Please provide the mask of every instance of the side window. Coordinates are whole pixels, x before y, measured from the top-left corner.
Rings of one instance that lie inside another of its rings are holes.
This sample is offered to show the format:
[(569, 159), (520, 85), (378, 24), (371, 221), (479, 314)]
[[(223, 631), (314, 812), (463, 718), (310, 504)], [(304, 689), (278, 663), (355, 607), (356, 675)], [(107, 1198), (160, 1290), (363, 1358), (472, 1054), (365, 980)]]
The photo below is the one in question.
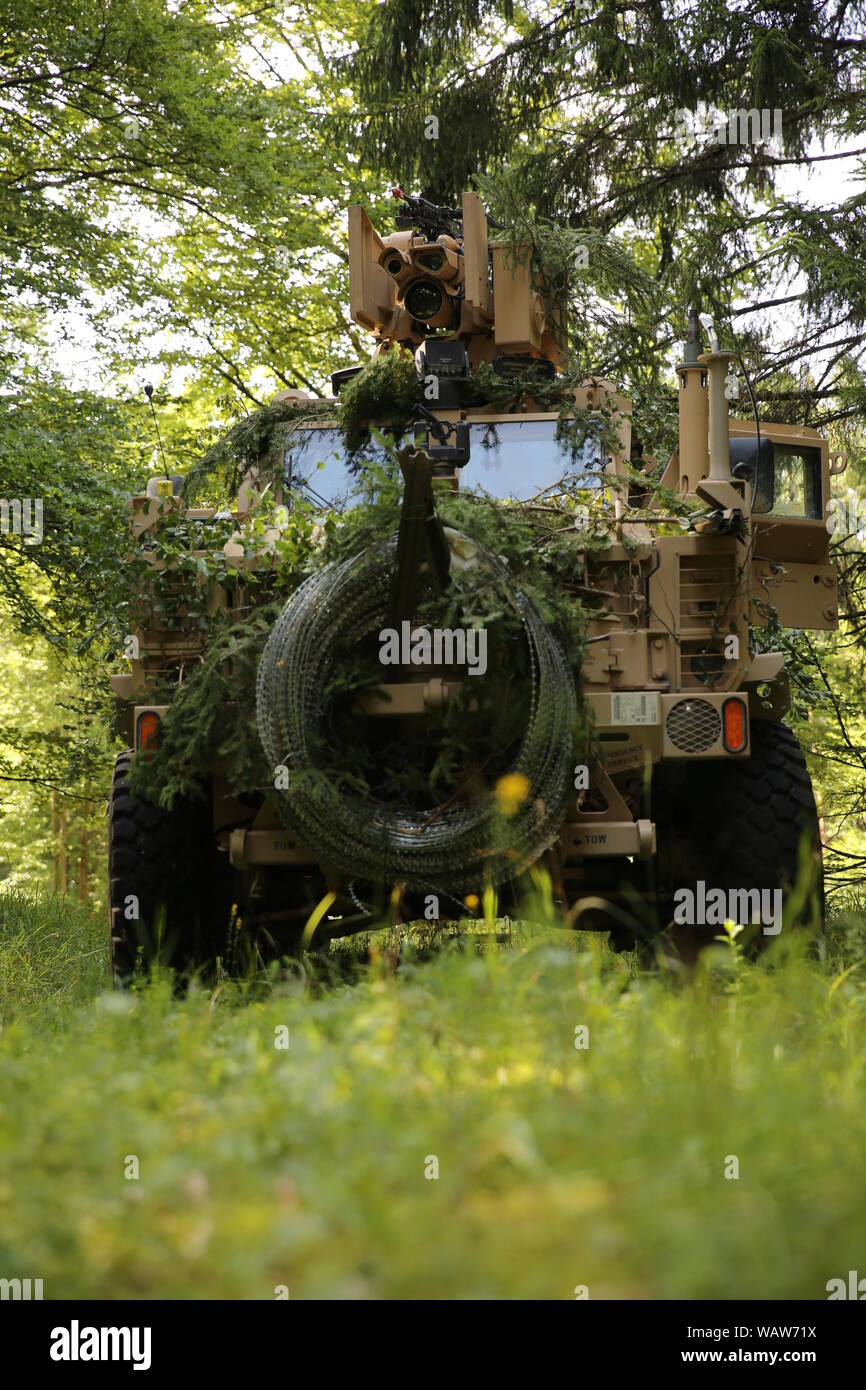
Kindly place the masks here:
[(816, 519), (822, 517), (820, 448), (789, 447), (775, 442), (774, 449), (774, 499), (772, 509), (772, 515)]

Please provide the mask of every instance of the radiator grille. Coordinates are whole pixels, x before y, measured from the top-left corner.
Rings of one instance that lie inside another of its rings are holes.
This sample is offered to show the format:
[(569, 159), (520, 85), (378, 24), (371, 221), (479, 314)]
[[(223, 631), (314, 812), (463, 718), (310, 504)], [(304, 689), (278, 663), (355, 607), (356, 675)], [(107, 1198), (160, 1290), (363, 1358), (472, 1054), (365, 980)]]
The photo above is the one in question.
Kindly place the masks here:
[(681, 686), (686, 689), (713, 688), (723, 677), (725, 662), (720, 633), (727, 630), (737, 581), (736, 558), (733, 552), (708, 555), (682, 555), (680, 559), (679, 580), (679, 618)]

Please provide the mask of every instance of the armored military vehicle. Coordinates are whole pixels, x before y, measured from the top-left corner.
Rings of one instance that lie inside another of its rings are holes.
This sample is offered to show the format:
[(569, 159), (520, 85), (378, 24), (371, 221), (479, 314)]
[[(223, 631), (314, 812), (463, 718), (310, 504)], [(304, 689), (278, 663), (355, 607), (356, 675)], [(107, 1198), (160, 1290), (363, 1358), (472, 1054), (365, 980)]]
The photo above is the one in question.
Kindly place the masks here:
[[(118, 756), (110, 802), (110, 898), (112, 961), (117, 979), (129, 977), (138, 959), (199, 964), (232, 959), (228, 936), (282, 950), (351, 933), (388, 914), (444, 919), (470, 915), (492, 890), (500, 909), (532, 869), (546, 871), (565, 921), (611, 929), (621, 945), (677, 922), (711, 939), (729, 915), (765, 934), (821, 916), (820, 839), (816, 806), (802, 750), (784, 719), (790, 700), (784, 657), (759, 636), (768, 624), (827, 631), (837, 626), (837, 592), (825, 517), (831, 478), (845, 463), (813, 429), (729, 415), (736, 355), (719, 347), (712, 321), (692, 311), (678, 376), (679, 445), (663, 469), (634, 446), (630, 402), (613, 383), (591, 375), (568, 389), (574, 412), (590, 423), (579, 449), (562, 443), (562, 408), (549, 407), (566, 351), (561, 310), (546, 300), (529, 249), (491, 237), (484, 206), (472, 192), (457, 210), (440, 208), (399, 191), (398, 230), (380, 236), (361, 206), (349, 208), (350, 316), (372, 335), (374, 360), (397, 351), (413, 353), (422, 396), (397, 448), (405, 486), (393, 538), (373, 554), (314, 573), (289, 599), (260, 657), (257, 726), (272, 778), (241, 796), (214, 764), (204, 798), (162, 807), (130, 792), (130, 760), (157, 751), (168, 702), (154, 696), (202, 657), (202, 629), (154, 613), (135, 630), (131, 671), (111, 677), (129, 749)], [(471, 695), (482, 687), (479, 625), (438, 633), (417, 622), (419, 593), (433, 579), (440, 593), (472, 563), (488, 566), (522, 632), (523, 735), (494, 784), (480, 766), (455, 770), (453, 794), (395, 804), (345, 793), (316, 801), (302, 775), (314, 764), (332, 652), (383, 636), (381, 679), (351, 706), (358, 743), (382, 737), (411, 764), (445, 710), (460, 707), (467, 722), (492, 718), (495, 706)], [(444, 498), (474, 490), (512, 510), (541, 511), (567, 529), (573, 559), (564, 586), (586, 617), (579, 668), (521, 590), (521, 576), (440, 518)], [(339, 398), (360, 367), (333, 374), (333, 412), (289, 424), (279, 439), (284, 504), (302, 497), (322, 514), (348, 514), (358, 483), (339, 428)], [(188, 507), (169, 482), (130, 500), (135, 545), (143, 548), (167, 508), (206, 528), (215, 510)], [(501, 378), (535, 372), (540, 386), (497, 410), (473, 395), (472, 378), (481, 363)], [(253, 460), (232, 516), (239, 527), (257, 506)], [(604, 545), (589, 545), (595, 506), (606, 516)], [(572, 741), (578, 704), (592, 733), (581, 748)], [(762, 916), (762, 894), (783, 894), (784, 912)], [(721, 891), (722, 917), (704, 908)], [(235, 564), (244, 571), (244, 547), (235, 540)], [(671, 516), (672, 496), (688, 505)]]

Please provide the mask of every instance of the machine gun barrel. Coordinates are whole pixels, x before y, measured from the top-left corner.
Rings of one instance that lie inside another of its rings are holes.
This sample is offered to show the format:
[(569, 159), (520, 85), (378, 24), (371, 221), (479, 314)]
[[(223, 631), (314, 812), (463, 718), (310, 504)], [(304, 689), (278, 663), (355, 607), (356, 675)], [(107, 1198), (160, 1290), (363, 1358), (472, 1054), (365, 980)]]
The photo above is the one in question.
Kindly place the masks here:
[(405, 205), (405, 210), (401, 210), (396, 217), (396, 225), (401, 228), (413, 227), (423, 231), (432, 242), (443, 234), (459, 239), (463, 236), (463, 217), (462, 210), (449, 208), (437, 205), (418, 195), (407, 195), (398, 184), (392, 191), (392, 196), (402, 201)]

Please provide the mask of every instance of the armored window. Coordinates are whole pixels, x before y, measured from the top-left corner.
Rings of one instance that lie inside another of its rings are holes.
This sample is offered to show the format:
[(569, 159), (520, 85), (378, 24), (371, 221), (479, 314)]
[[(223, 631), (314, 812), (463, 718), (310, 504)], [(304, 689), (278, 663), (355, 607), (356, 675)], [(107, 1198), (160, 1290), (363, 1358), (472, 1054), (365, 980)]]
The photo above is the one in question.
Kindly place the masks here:
[(557, 418), (529, 419), (519, 417), (503, 421), (470, 424), (471, 455), (468, 465), (461, 470), (461, 487), (481, 490), (494, 497), (526, 501), (541, 494), (555, 495), (559, 486), (563, 491), (570, 487), (600, 490), (605, 462), (600, 438), (601, 426), (591, 428), (574, 456), (567, 442), (556, 438)]
[(283, 455), (283, 480), (289, 492), (300, 495), (313, 505), (340, 512), (351, 506), (359, 494), (359, 475), (365, 461), (381, 461), (385, 456), (383, 448), (371, 440), (357, 460), (348, 460), (341, 430), (335, 427), (315, 427), (297, 430), (287, 440)]
[(821, 495), (821, 455), (818, 447), (793, 446), (780, 442), (774, 442), (762, 435), (759, 458), (756, 441), (753, 437), (731, 438), (730, 446), (732, 477), (747, 479), (752, 486), (752, 514), (819, 520), (823, 514)]
[(774, 447), (774, 499), (771, 511), (773, 515), (813, 519), (820, 519), (822, 515), (821, 488), (820, 448), (792, 447), (776, 443)]
[[(600, 439), (601, 425), (592, 424), (575, 452), (566, 441), (556, 439), (556, 418), (535, 419), (516, 417), (510, 419), (470, 423), (470, 461), (460, 472), (460, 487), (481, 490), (494, 497), (525, 501), (542, 494), (554, 497), (559, 486), (599, 490), (605, 463)], [(300, 494), (313, 505), (342, 512), (358, 501), (360, 476), (365, 461), (383, 461), (384, 449), (371, 440), (356, 460), (349, 461), (339, 428), (320, 426), (297, 429), (287, 438), (283, 458), (283, 480), (290, 493)]]

